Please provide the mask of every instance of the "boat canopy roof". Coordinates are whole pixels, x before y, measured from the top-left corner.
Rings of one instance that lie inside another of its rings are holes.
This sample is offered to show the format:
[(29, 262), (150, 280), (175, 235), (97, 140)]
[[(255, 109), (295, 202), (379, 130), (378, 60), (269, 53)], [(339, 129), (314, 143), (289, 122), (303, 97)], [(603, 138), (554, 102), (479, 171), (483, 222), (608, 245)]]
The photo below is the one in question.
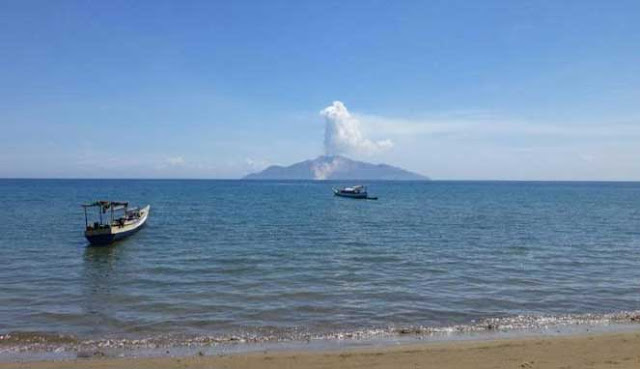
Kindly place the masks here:
[(365, 188), (363, 185), (355, 185), (357, 186), (347, 187), (343, 188), (343, 191), (352, 191), (361, 190)]
[(105, 200), (101, 201), (97, 201), (89, 204), (84, 204), (81, 206), (85, 208), (92, 207), (99, 207), (104, 210), (104, 209), (108, 209), (112, 207), (115, 209), (116, 208), (124, 207), (128, 207), (128, 202), (108, 201), (103, 201)]

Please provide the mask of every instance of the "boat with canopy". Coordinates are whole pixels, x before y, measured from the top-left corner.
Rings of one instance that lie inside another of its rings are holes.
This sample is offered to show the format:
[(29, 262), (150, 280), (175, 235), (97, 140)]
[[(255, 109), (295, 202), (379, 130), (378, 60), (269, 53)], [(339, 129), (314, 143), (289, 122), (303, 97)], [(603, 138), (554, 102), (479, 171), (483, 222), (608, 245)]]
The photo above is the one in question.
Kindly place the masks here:
[[(129, 202), (107, 201), (96, 201), (96, 202), (82, 205), (85, 213), (85, 236), (92, 245), (106, 245), (118, 240), (128, 237), (138, 231), (145, 223), (149, 215), (150, 205), (140, 208), (129, 208)], [(90, 224), (87, 211), (91, 208), (98, 208), (98, 220)]]
[(369, 197), (366, 186), (358, 185), (356, 186), (339, 188), (339, 189), (334, 188), (333, 190), (335, 195), (340, 197), (344, 197), (358, 199), (362, 199), (377, 200), (377, 197)]

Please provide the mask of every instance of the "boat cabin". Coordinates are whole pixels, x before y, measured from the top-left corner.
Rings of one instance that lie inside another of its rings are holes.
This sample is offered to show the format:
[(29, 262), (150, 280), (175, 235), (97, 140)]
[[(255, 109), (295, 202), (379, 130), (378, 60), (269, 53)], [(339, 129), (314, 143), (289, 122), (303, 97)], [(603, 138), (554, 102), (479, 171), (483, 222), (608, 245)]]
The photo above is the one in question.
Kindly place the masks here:
[[(128, 209), (129, 202), (105, 201), (97, 201), (90, 204), (83, 204), (85, 215), (85, 225), (87, 231), (105, 228), (109, 228), (114, 225), (122, 224), (126, 221), (136, 218), (136, 213), (138, 209)], [(98, 221), (95, 221), (91, 224), (89, 223), (88, 208), (97, 208), (98, 212)]]

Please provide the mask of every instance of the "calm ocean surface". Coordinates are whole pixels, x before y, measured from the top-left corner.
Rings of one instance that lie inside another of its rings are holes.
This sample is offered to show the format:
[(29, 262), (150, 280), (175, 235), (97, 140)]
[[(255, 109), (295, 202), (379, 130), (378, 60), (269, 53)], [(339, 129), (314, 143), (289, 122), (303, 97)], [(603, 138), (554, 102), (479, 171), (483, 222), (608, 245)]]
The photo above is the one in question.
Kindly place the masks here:
[[(0, 180), (0, 334), (15, 332), (70, 334), (81, 340), (160, 338), (236, 337), (257, 339), (296, 339), (378, 329), (397, 332), (418, 327), (425, 329), (477, 324), (493, 317), (508, 320), (518, 316), (524, 323), (540, 317), (581, 317), (640, 310), (640, 183), (432, 182), (417, 183), (369, 182), (370, 192), (381, 200), (362, 201), (333, 197), (330, 188), (343, 183), (317, 182), (138, 180)], [(148, 225), (136, 235), (112, 247), (88, 247), (83, 235), (84, 216), (79, 204), (99, 199), (127, 200), (137, 205), (152, 204)]]

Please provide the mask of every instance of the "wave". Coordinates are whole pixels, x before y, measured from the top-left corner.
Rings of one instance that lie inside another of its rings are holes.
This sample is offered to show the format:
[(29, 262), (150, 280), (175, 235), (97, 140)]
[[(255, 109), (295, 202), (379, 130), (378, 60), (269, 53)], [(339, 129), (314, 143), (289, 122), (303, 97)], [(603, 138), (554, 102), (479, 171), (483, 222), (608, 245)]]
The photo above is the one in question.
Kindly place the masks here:
[(162, 355), (170, 350), (183, 348), (196, 349), (210, 347), (222, 348), (226, 346), (247, 344), (246, 350), (251, 350), (250, 345), (255, 344), (346, 342), (352, 341), (410, 339), (456, 339), (470, 334), (499, 332), (506, 333), (554, 331), (559, 332), (566, 327), (614, 327), (618, 325), (633, 325), (640, 324), (640, 310), (600, 314), (532, 315), (521, 315), (489, 318), (467, 324), (434, 327), (417, 325), (378, 327), (320, 333), (301, 329), (282, 329), (271, 327), (251, 329), (235, 334), (189, 336), (183, 334), (128, 338), (109, 337), (105, 338), (81, 338), (73, 335), (44, 332), (11, 332), (0, 335), (0, 359), (17, 358), (16, 354), (49, 353), (59, 357), (73, 357), (102, 356), (115, 352), (128, 352), (145, 351), (154, 355)]

